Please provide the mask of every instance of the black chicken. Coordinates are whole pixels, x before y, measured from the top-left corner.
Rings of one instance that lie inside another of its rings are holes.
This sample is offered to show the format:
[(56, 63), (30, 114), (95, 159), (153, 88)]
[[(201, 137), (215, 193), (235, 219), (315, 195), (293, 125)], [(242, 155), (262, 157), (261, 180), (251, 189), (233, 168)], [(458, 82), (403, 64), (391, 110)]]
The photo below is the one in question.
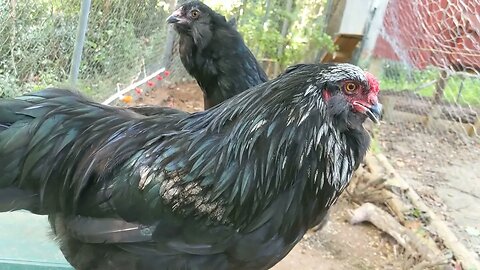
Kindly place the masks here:
[(380, 111), (377, 101), (378, 83), (374, 77), (349, 64), (331, 65), (296, 65), (277, 78), (244, 92), (209, 110), (188, 115), (169, 109), (159, 118), (142, 116), (131, 111), (97, 104), (66, 90), (50, 89), (13, 99), (0, 99), (0, 211), (26, 209), (38, 214), (49, 214), (62, 249), (68, 261), (78, 269), (267, 269), (282, 259), (302, 237), (306, 230), (319, 222), (348, 184), (354, 169), (359, 165), (369, 145), (369, 138), (361, 123), (368, 117), (376, 121)]
[(251, 52), (245, 44), (241, 36), (236, 30), (234, 21), (227, 22), (224, 16), (220, 15), (204, 4), (198, 1), (193, 1), (180, 6), (166, 21), (173, 24), (180, 37), (179, 44), (179, 52), (181, 60), (188, 73), (196, 79), (204, 94), (204, 103), (206, 109), (214, 106), (233, 96), (268, 80), (267, 76)]

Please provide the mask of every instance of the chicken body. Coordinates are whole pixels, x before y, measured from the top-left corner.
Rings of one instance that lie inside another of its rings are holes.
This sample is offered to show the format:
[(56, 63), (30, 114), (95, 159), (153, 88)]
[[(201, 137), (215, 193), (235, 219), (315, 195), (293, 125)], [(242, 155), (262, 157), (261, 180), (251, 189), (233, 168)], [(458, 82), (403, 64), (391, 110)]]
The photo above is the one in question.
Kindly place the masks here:
[(166, 21), (173, 24), (180, 37), (179, 44), (179, 52), (181, 60), (188, 73), (196, 79), (204, 94), (205, 108), (210, 108), (237, 94), (268, 80), (267, 76), (235, 28), (234, 23), (226, 21), (225, 17), (217, 13), (206, 5), (198, 1), (193, 1), (180, 6)]
[(362, 125), (367, 116), (378, 113), (377, 101), (378, 83), (354, 65), (341, 64), (337, 65), (297, 65), (276, 79), (242, 93), (207, 111), (187, 115), (168, 108), (160, 118), (142, 116), (131, 111), (101, 105), (65, 90), (52, 89), (8, 100), (0, 100), (0, 188), (0, 211), (26, 209), (38, 214), (49, 215), (64, 256), (77, 269), (268, 269), (282, 259), (302, 237), (306, 230), (319, 223), (346, 186), (368, 148), (369, 138)]

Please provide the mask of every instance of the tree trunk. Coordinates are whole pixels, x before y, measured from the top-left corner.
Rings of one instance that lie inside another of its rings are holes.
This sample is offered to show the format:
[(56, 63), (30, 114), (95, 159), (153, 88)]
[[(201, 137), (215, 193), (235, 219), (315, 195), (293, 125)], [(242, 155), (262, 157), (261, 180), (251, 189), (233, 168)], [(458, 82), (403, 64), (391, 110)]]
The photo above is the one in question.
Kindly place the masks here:
[(247, 0), (242, 0), (242, 1), (239, 7), (235, 17), (236, 17), (237, 27), (237, 29), (239, 25), (240, 27), (240, 23), (241, 17), (242, 17), (247, 6)]
[[(276, 77), (280, 72), (281, 65), (280, 63), (280, 59), (282, 56), (284, 52), (286, 45), (286, 37), (288, 33), (290, 22), (288, 17), (286, 17), (283, 22), (281, 31), (282, 41), (278, 46), (277, 49), (277, 62), (275, 63), (274, 70), (274, 76)], [(293, 0), (287, 0), (285, 10), (289, 13), (293, 12), (292, 11), (293, 4)]]
[[(266, 0), (266, 7), (264, 16), (262, 20), (261, 26), (263, 31), (265, 23), (268, 21), (269, 15), (271, 9), (272, 1), (270, 0)], [(254, 52), (255, 52), (255, 54), (258, 58), (259, 50), (259, 46), (257, 45)]]
[(266, 8), (264, 16), (262, 22), (262, 27), (268, 20), (269, 15), (271, 8), (271, 0), (266, 0)]

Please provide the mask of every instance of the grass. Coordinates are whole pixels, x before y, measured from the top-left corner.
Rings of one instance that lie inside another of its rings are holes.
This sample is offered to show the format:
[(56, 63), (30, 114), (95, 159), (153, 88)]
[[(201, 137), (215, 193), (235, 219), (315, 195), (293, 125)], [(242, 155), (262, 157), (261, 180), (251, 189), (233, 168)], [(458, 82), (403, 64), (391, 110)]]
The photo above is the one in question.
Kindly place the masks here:
[(379, 130), (380, 130), (378, 125), (375, 125), (372, 127), (371, 136), (370, 151), (375, 154), (377, 154), (382, 152), (382, 148), (380, 143), (378, 139), (379, 134)]
[[(433, 97), (435, 93), (435, 83), (429, 85), (421, 89), (417, 89), (421, 86), (437, 80), (439, 76), (439, 72), (433, 69), (421, 71), (410, 71), (398, 68), (391, 70), (387, 67), (384, 71), (381, 77), (380, 84), (382, 89), (397, 91), (401, 91), (405, 90), (414, 92), (425, 97)], [(443, 99), (449, 102), (475, 106), (480, 104), (480, 77), (464, 77), (461, 75), (451, 75), (448, 79), (445, 89)]]

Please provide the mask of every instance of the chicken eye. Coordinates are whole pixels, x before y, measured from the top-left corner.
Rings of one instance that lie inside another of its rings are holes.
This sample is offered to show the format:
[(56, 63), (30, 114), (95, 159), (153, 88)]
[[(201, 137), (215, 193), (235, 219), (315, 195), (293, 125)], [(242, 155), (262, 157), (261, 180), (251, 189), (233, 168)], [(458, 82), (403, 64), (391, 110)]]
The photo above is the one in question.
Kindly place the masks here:
[(344, 88), (346, 89), (344, 90), (348, 93), (346, 94), (350, 94), (354, 93), (357, 88), (356, 84), (352, 83), (347, 83)]
[(197, 18), (199, 15), (199, 11), (197, 10), (192, 10), (191, 13), (191, 17), (193, 18)]

